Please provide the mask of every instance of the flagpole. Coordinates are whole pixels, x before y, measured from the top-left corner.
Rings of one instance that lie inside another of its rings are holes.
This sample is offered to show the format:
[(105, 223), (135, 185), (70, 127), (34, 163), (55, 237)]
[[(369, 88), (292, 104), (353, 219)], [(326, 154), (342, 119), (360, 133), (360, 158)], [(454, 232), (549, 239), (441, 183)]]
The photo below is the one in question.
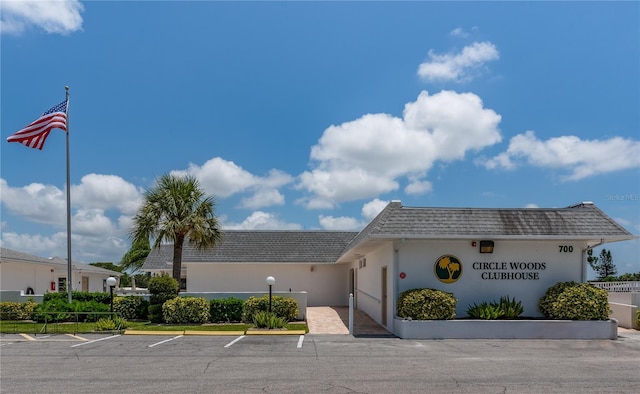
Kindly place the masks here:
[(69, 158), (70, 154), (69, 141), (69, 86), (65, 86), (66, 96), (66, 114), (67, 118), (66, 123), (66, 172), (67, 216), (67, 275), (68, 279), (67, 282), (68, 302), (72, 303), (72, 269), (71, 236), (71, 210), (70, 187), (70, 162)]

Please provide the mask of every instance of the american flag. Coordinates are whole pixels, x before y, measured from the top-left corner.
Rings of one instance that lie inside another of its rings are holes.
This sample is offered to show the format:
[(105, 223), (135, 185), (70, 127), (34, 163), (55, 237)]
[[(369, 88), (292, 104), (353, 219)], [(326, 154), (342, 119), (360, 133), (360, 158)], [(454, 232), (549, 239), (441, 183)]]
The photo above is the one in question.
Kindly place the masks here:
[(18, 142), (26, 146), (36, 149), (42, 150), (46, 139), (52, 129), (57, 128), (67, 131), (67, 107), (68, 101), (67, 100), (56, 105), (45, 112), (36, 120), (24, 128), (13, 134), (7, 138), (7, 142)]

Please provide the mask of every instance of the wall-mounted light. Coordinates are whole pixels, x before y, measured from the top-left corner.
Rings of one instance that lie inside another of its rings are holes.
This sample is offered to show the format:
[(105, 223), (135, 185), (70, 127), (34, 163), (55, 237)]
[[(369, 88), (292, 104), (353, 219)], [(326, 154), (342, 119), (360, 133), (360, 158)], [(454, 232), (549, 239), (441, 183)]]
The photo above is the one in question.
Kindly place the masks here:
[(472, 247), (476, 247), (477, 246), (477, 242), (476, 241), (472, 241), (471, 244)]
[(484, 241), (480, 241), (480, 250), (479, 248), (480, 253), (493, 253), (494, 247), (494, 243), (493, 241), (485, 240)]

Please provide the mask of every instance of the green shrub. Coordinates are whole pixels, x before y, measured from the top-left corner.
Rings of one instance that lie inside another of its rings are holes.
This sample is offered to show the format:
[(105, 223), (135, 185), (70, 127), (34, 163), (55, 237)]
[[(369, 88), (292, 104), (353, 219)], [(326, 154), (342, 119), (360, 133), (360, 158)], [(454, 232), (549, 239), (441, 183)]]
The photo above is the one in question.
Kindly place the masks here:
[[(280, 296), (272, 296), (272, 300), (271, 310), (275, 315), (284, 319), (287, 321), (294, 321), (298, 313), (298, 308), (297, 301), (292, 298), (287, 298)], [(265, 296), (258, 298), (251, 296), (248, 300), (244, 302), (243, 308), (242, 321), (249, 323), (253, 321), (253, 316), (260, 311), (268, 312), (269, 308), (269, 296), (265, 294)]]
[(34, 320), (41, 322), (58, 322), (71, 321), (73, 316), (73, 315), (67, 312), (73, 312), (72, 306), (66, 300), (58, 299), (52, 299), (38, 305), (34, 313)]
[(598, 288), (588, 283), (564, 282), (559, 286), (557, 284), (551, 287), (547, 292), (539, 301), (539, 308), (548, 318), (557, 319), (584, 320), (607, 320), (609, 317), (609, 312), (608, 295), (606, 290)]
[(634, 323), (636, 328), (639, 329), (640, 329), (640, 310), (636, 312), (635, 317), (635, 321)]
[(512, 300), (508, 296), (504, 297), (504, 296), (500, 298), (499, 305), (500, 309), (504, 312), (502, 318), (507, 319), (513, 319), (519, 317), (524, 311), (521, 301), (516, 301), (515, 296)]
[(435, 289), (421, 288), (407, 290), (401, 293), (398, 298), (397, 305), (398, 316), (402, 318), (410, 318), (416, 320), (446, 320), (454, 318), (457, 299), (450, 293)]
[(148, 288), (150, 295), (150, 304), (162, 304), (166, 301), (177, 297), (179, 292), (179, 285), (177, 281), (168, 275), (155, 276), (149, 280)]
[(31, 300), (22, 303), (14, 302), (0, 302), (0, 320), (27, 320), (32, 319), (35, 309), (38, 304)]
[(238, 298), (231, 297), (224, 299), (212, 299), (210, 302), (210, 321), (215, 323), (220, 322), (240, 322), (242, 319), (242, 315), (244, 303), (244, 300)]
[(129, 327), (127, 320), (119, 316), (115, 316), (111, 318), (103, 318), (99, 319), (96, 323), (96, 331), (109, 331), (120, 330)]
[(53, 322), (76, 321), (80, 322), (91, 321), (96, 321), (102, 316), (106, 314), (110, 311), (110, 306), (94, 300), (81, 301), (73, 300), (71, 304), (64, 299), (53, 298), (48, 301), (38, 305), (33, 313), (33, 318), (39, 322)]
[[(285, 322), (294, 321), (298, 314), (298, 306), (297, 301), (293, 298), (287, 298), (280, 296), (272, 296), (272, 306), (271, 311), (277, 316), (285, 320)], [(249, 323), (253, 321), (253, 317), (257, 312), (269, 310), (269, 296), (265, 294), (265, 296), (258, 298), (251, 296), (244, 304), (242, 321)]]
[(568, 282), (559, 282), (548, 288), (544, 296), (539, 299), (538, 306), (539, 311), (546, 317), (551, 318), (552, 314), (551, 310), (553, 302), (555, 302), (560, 294), (567, 288), (577, 285), (578, 283), (574, 281)]
[(119, 316), (129, 320), (146, 320), (148, 316), (148, 308), (149, 302), (142, 297), (138, 296), (121, 296), (114, 298), (114, 312), (117, 312)]
[(148, 320), (152, 323), (162, 323), (163, 321), (163, 317), (162, 304), (150, 304), (148, 307)]
[(178, 297), (167, 301), (162, 305), (162, 313), (163, 319), (166, 323), (173, 324), (206, 323), (210, 317), (210, 307), (209, 303), (205, 298), (189, 297)]
[(96, 321), (110, 311), (110, 306), (94, 300), (86, 301), (79, 301), (73, 300), (71, 304), (71, 308), (73, 312), (76, 312), (76, 315), (71, 319), (79, 322), (90, 321)]
[(478, 305), (474, 304), (468, 308), (467, 313), (471, 318), (480, 319), (490, 320), (494, 320), (502, 318), (505, 314), (504, 310), (500, 306), (499, 304), (494, 302), (492, 303), (483, 302)]
[[(72, 301), (94, 301), (108, 305), (110, 304), (110, 292), (90, 292), (72, 291)], [(52, 293), (46, 293), (43, 298), (43, 303), (49, 301), (55, 300), (68, 301), (68, 295), (65, 291), (64, 293), (58, 292), (54, 292)]]
[(515, 298), (512, 299), (508, 296), (502, 296), (498, 302), (494, 301), (490, 303), (484, 302), (478, 305), (474, 304), (468, 308), (467, 313), (470, 317), (478, 319), (494, 320), (497, 319), (514, 319), (521, 315), (524, 311), (521, 302), (516, 300)]
[(273, 313), (262, 311), (258, 311), (260, 312), (255, 313), (253, 317), (253, 324), (258, 328), (265, 328), (272, 329), (281, 328), (285, 326), (287, 322), (282, 318), (277, 316)]

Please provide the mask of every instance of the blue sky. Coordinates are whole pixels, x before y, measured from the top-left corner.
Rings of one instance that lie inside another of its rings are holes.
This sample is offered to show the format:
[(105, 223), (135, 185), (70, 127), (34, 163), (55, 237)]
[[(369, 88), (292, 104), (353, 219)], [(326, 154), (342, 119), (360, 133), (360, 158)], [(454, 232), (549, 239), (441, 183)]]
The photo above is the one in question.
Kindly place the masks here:
[[(392, 199), (409, 206), (476, 207), (563, 207), (590, 200), (634, 234), (640, 234), (640, 2), (169, 2), (1, 2), (1, 201), (2, 246), (41, 256), (66, 256), (65, 139), (63, 131), (53, 130), (42, 152), (3, 140), (64, 99), (64, 85), (71, 87), (69, 120), (71, 159), (73, 259), (81, 262), (118, 261), (129, 248), (127, 234), (143, 193), (159, 175), (170, 172), (195, 174), (206, 191), (217, 199), (216, 212), (225, 229), (297, 229), (360, 230)], [(640, 271), (640, 240), (609, 244), (619, 273)]]

